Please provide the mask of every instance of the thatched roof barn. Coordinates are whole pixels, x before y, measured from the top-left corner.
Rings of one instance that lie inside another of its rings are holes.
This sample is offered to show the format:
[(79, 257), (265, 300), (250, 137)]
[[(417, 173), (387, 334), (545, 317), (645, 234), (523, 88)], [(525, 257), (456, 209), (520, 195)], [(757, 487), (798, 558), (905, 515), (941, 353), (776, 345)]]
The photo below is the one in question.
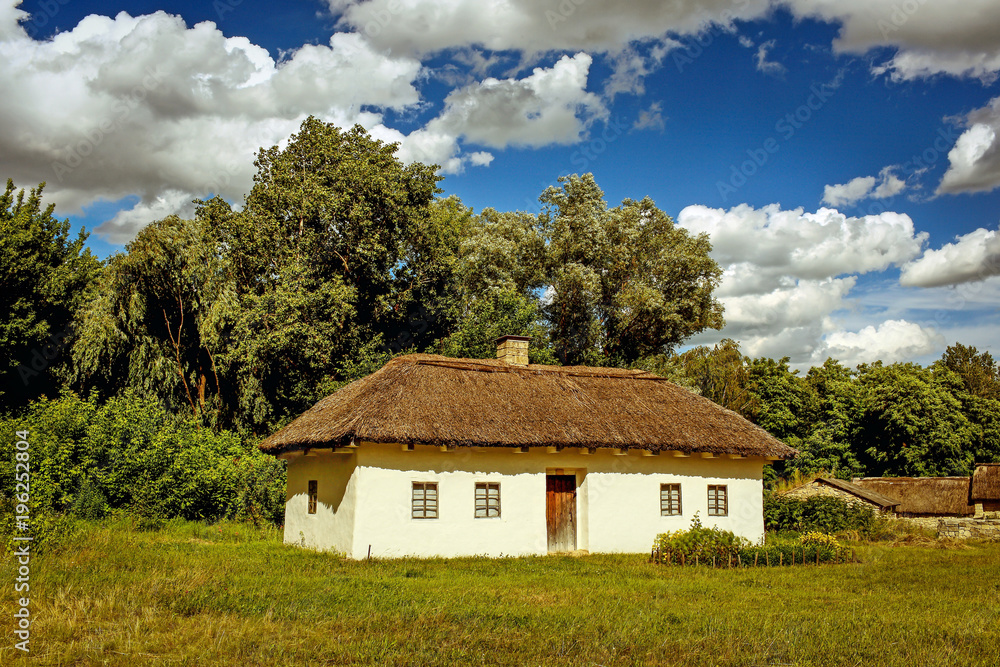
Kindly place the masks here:
[(494, 447), (602, 447), (788, 459), (798, 452), (735, 413), (649, 372), (608, 368), (512, 365), (499, 359), (458, 359), (426, 354), (413, 354), (395, 358), (374, 374), (351, 383), (320, 402), (261, 444), (262, 451), (275, 454), (317, 447), (335, 447), (357, 442)]
[(969, 477), (922, 477), (918, 478), (904, 477), (879, 477), (856, 479), (852, 483), (860, 488), (900, 501), (895, 510), (899, 516), (973, 516), (976, 510), (969, 500)]
[(972, 477), (969, 500), (972, 505), (982, 505), (985, 511), (1000, 511), (1000, 463), (980, 463), (975, 466), (974, 473)]
[(803, 499), (815, 496), (825, 496), (838, 498), (850, 504), (862, 504), (869, 505), (879, 511), (891, 511), (899, 505), (899, 501), (853, 483), (830, 477), (819, 477), (784, 493), (788, 497)]

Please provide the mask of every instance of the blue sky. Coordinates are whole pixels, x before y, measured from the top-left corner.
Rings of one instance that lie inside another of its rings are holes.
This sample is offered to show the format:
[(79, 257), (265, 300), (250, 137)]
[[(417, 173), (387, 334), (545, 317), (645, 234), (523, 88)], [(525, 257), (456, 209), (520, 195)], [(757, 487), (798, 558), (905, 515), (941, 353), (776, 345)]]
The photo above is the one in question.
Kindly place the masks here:
[(58, 214), (94, 232), (89, 244), (100, 257), (121, 250), (142, 226), (171, 213), (191, 215), (191, 199), (219, 193), (238, 205), (251, 184), (255, 149), (283, 142), (309, 113), (341, 125), (361, 123), (377, 138), (400, 142), (399, 158), (442, 164), (443, 188), (474, 208), (535, 210), (538, 195), (562, 174), (592, 172), (611, 203), (648, 196), (690, 231), (709, 233), (726, 274), (718, 295), (726, 306), (727, 328), (699, 335), (692, 344), (736, 338), (749, 355), (789, 356), (800, 369), (832, 356), (852, 364), (880, 359), (930, 361), (956, 340), (999, 354), (1000, 210), (1000, 2), (976, 0), (959, 4), (937, 0), (686, 0), (619, 4), (605, 0), (366, 0), (113, 2), (0, 0), (0, 128), (2, 175), (25, 187), (44, 181)]

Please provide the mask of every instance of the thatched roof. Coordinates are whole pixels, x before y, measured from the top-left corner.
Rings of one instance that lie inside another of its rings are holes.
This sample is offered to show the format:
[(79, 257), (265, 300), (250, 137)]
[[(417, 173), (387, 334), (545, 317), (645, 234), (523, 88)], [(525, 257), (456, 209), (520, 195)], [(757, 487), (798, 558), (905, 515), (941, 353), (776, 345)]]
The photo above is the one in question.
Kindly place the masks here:
[(856, 484), (835, 478), (823, 477), (819, 477), (816, 481), (838, 489), (853, 495), (877, 506), (882, 510), (898, 506), (900, 501), (888, 497), (869, 489), (860, 486)]
[(854, 480), (854, 484), (868, 490), (899, 500), (899, 504), (895, 509), (896, 513), (950, 516), (974, 515), (974, 508), (969, 502), (969, 477), (921, 477), (917, 478), (901, 477), (896, 478), (880, 477)]
[(976, 464), (972, 480), (970, 492), (970, 502), (974, 503), (986, 501), (996, 501), (1000, 500), (1000, 463), (992, 463), (988, 464)]
[(313, 447), (343, 446), (355, 442), (501, 447), (545, 446), (608, 447), (790, 458), (798, 453), (739, 415), (649, 372), (619, 369), (536, 365), (514, 366), (495, 360), (454, 359), (435, 355), (414, 354), (398, 357), (373, 374), (349, 384), (324, 399), (259, 445), (263, 451), (274, 454)]

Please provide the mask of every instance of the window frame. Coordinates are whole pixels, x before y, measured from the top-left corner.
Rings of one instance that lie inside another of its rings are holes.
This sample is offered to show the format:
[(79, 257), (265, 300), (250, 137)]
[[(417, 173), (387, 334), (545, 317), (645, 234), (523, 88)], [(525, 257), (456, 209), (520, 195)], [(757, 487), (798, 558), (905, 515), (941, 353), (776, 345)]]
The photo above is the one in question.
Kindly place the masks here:
[[(708, 516), (728, 516), (728, 485), (722, 484), (716, 485), (708, 485)], [(721, 512), (719, 510), (719, 493), (721, 492), (722, 503)], [(713, 501), (713, 490), (715, 493), (714, 504)]]
[(308, 480), (307, 489), (307, 496), (308, 500), (307, 509), (308, 514), (317, 514), (318, 496), (318, 480)]
[[(484, 481), (486, 482), (476, 482), (474, 486), (474, 510), (473, 515), (475, 519), (493, 519), (501, 517), (501, 497), (500, 482)], [(483, 500), (485, 502), (481, 508), (479, 490), (484, 490)], [(493, 499), (490, 492), (495, 490), (495, 509), (491, 505)], [(494, 509), (496, 514), (490, 514)], [(481, 516), (480, 511), (486, 512)]]
[[(681, 483), (660, 483), (660, 515), (666, 517), (683, 515), (683, 509)], [(669, 495), (665, 498), (664, 493), (673, 491), (676, 490), (676, 499)], [(676, 511), (670, 511), (674, 509), (674, 499), (676, 502)], [(666, 499), (667, 505), (663, 504)]]
[[(423, 482), (413, 481), (411, 484), (411, 519), (416, 520), (434, 520), (438, 519), (440, 515), (438, 482)], [(429, 490), (433, 490), (433, 508), (429, 507), (427, 492)], [(421, 494), (418, 507), (418, 499), (417, 495), (418, 487)], [(431, 510), (433, 515), (428, 515)]]

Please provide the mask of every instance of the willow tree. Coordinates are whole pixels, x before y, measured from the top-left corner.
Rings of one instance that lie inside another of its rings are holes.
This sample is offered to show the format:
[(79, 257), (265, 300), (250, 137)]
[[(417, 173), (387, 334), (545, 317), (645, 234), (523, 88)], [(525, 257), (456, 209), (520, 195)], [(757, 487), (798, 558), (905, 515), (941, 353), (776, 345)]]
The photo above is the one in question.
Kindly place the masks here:
[(547, 284), (551, 286), (544, 308), (556, 354), (565, 363), (595, 363), (630, 364), (643, 357), (670, 352), (686, 339), (707, 328), (723, 327), (722, 305), (712, 296), (721, 279), (722, 270), (709, 255), (711, 247), (707, 234), (689, 235), (647, 197), (640, 201), (626, 199), (617, 207), (609, 209), (592, 175), (560, 177), (561, 187), (549, 187), (540, 198), (544, 208), (537, 221), (546, 241), (545, 271)]
[(110, 396), (130, 387), (171, 407), (217, 422), (224, 405), (225, 382), (220, 378), (220, 364), (226, 363), (228, 326), (233, 316), (234, 296), (229, 271), (219, 255), (217, 242), (205, 222), (170, 216), (145, 226), (122, 252), (109, 259), (99, 294), (82, 310), (74, 352), (75, 379), (81, 386), (98, 388)]

